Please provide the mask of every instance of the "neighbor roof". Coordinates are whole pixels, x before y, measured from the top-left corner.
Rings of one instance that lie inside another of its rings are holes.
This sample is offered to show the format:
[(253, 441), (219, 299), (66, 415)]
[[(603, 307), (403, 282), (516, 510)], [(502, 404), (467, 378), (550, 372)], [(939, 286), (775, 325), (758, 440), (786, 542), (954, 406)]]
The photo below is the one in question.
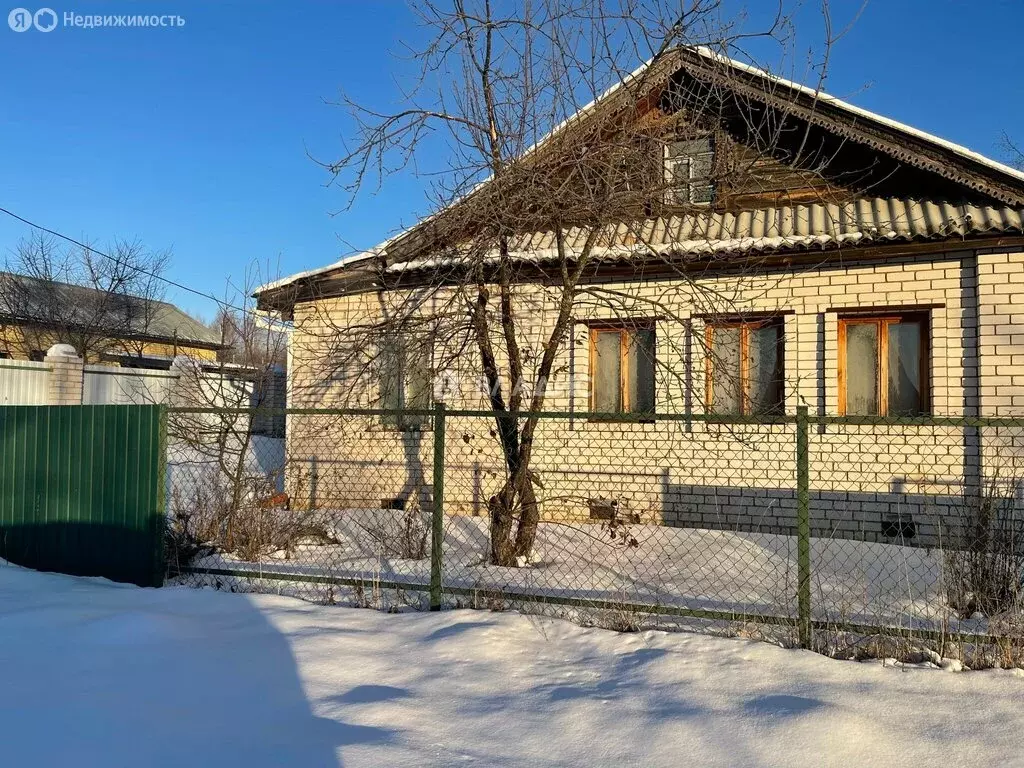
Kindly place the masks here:
[[(170, 303), (135, 296), (117, 295), (115, 301), (108, 300), (103, 291), (90, 287), (40, 279), (20, 274), (0, 273), (0, 280), (15, 281), (18, 288), (17, 295), (12, 297), (13, 291), (0, 291), (0, 316), (9, 322), (24, 324), (48, 324), (57, 315), (63, 323), (84, 327), (105, 325), (118, 331), (118, 336), (131, 336), (217, 348), (221, 346), (220, 335)], [(94, 316), (99, 306), (107, 316), (100, 320)]]
[[(955, 143), (862, 108), (828, 94), (778, 76), (700, 46), (672, 50), (669, 63), (677, 71), (691, 65), (723, 68), (748, 79), (767, 81), (779, 101), (777, 89), (790, 91), (794, 96), (813, 101), (814, 107), (830, 108), (859, 127), (872, 127), (900, 139), (894, 144), (880, 148), (909, 161), (912, 153), (899, 141), (926, 145), (951, 161), (981, 168), (988, 178), (997, 180), (994, 188), (963, 173), (944, 173), (947, 177), (985, 191), (1008, 205), (975, 207), (925, 201), (865, 199), (842, 206), (812, 205), (765, 209), (740, 213), (697, 213), (673, 218), (660, 229), (664, 234), (682, 230), (669, 224), (689, 220), (695, 225), (732, 233), (729, 237), (708, 238), (702, 233), (700, 240), (661, 243), (677, 252), (781, 249), (857, 242), (862, 243), (890, 240), (926, 239), (989, 232), (1020, 234), (1020, 215), (1024, 201), (1024, 173)], [(255, 295), (270, 294), (329, 273), (340, 272), (378, 257), (386, 257), (390, 247), (445, 211), (447, 207), (365, 252), (354, 253), (323, 267), (305, 271), (259, 287)], [(789, 216), (814, 218), (824, 214), (822, 221), (840, 222), (838, 231), (831, 222), (812, 232), (798, 235), (756, 235), (761, 222), (784, 222)], [(532, 154), (572, 123), (577, 122), (651, 66), (650, 60), (550, 132), (524, 154)], [(866, 219), (845, 216), (850, 205), (860, 211), (868, 210), (895, 226), (887, 230), (893, 237), (878, 234), (884, 229), (872, 230)], [(962, 223), (945, 232), (931, 223), (936, 212), (953, 213), (955, 208)], [(389, 271), (405, 271), (430, 262), (429, 257), (387, 266)], [(921, 158), (920, 166), (930, 170), (942, 170), (942, 162)], [(469, 192), (467, 198), (491, 181), (488, 177)], [(972, 222), (984, 221), (986, 229), (979, 229)], [(854, 220), (865, 226), (851, 231)], [(750, 222), (751, 231), (744, 231), (742, 222)], [(539, 234), (520, 239), (523, 243)], [(766, 88), (761, 98), (768, 100)]]

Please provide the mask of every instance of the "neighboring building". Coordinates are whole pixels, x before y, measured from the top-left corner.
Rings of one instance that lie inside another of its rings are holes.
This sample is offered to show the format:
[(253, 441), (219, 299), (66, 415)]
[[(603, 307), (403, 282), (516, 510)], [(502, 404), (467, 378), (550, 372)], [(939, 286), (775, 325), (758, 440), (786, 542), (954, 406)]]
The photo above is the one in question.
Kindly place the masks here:
[[(792, 415), (801, 404), (814, 416), (1024, 416), (1024, 174), (954, 144), (808, 89), (694, 49), (680, 49), (651, 78), (650, 110), (641, 117), (666, 128), (651, 151), (672, 191), (643, 205), (645, 217), (611, 228), (603, 237), (601, 258), (585, 284), (618, 300), (599, 303), (580, 297), (571, 338), (562, 347), (546, 409), (689, 414)], [(791, 532), (794, 518), (795, 451), (792, 425), (723, 428), (694, 422), (615, 423), (562, 420), (542, 424), (532, 465), (545, 482), (544, 516), (588, 520), (598, 499), (613, 499), (645, 520), (685, 526)], [(1024, 475), (1023, 431), (1010, 434), (935, 425), (814, 428), (810, 437), (813, 534), (939, 544), (942, 521), (969, 485), (993, 476), (1012, 483)], [(326, 365), (339, 330), (368, 323), (415, 289), (434, 285), (440, 266), (435, 254), (417, 249), (422, 223), (369, 252), (262, 288), (258, 305), (294, 319), (289, 375), (292, 406), (384, 405), (413, 407), (429, 404), (428, 379), (459, 364), (404, 349), (400, 336), (381, 341), (380, 385), (358, 388)], [(423, 420), (369, 424), (295, 416), (289, 426), (290, 491), (299, 503), (371, 507), (406, 494), (430, 477), (430, 440), (422, 437)], [(504, 470), (487, 420), (453, 418), (447, 457), (446, 508), (481, 515)], [(522, 291), (537, 298), (528, 320), (542, 339), (554, 315), (544, 269), (553, 254), (551, 233), (526, 234), (514, 245)], [(681, 83), (714, 86), (717, 95), (755, 109), (760, 121), (733, 119), (719, 107), (714, 125), (702, 120), (697, 106), (683, 118), (673, 97)], [(716, 169), (741, 161), (751, 168), (742, 185), (719, 184)], [(465, 392), (448, 406), (486, 407), (481, 394)], [(806, 146), (816, 147), (813, 164), (792, 165)], [(585, 231), (566, 245), (578, 248)], [(657, 254), (638, 265), (637, 254)]]
[(68, 343), (91, 364), (99, 363), (123, 367), (169, 369), (176, 355), (186, 355), (194, 359), (214, 361), (223, 345), (218, 335), (204, 324), (167, 302), (106, 292), (92, 288), (8, 273), (0, 273), (0, 358), (39, 361), (54, 343)]

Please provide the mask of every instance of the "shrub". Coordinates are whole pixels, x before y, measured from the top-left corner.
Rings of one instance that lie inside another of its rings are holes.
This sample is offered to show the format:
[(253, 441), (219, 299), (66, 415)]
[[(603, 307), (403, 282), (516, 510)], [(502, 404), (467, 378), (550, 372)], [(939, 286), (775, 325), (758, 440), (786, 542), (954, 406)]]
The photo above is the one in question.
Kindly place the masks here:
[(242, 560), (254, 562), (272, 553), (283, 551), (289, 558), (297, 546), (304, 543), (337, 544), (329, 518), (325, 513), (309, 511), (295, 513), (268, 501), (279, 498), (273, 476), (247, 478), (244, 492), (235, 494), (229, 481), (218, 473), (202, 483), (194, 483), (187, 493), (176, 490), (173, 494), (168, 524), (168, 552), (175, 552), (179, 562), (183, 565), (197, 557), (220, 551), (233, 554)]
[(198, 559), (214, 553), (215, 549), (197, 530), (197, 519), (195, 513), (187, 509), (176, 492), (172, 497), (171, 513), (167, 516), (164, 531), (164, 548), (166, 560), (169, 568), (172, 572), (188, 566)]
[(428, 543), (431, 531), (430, 524), (430, 516), (421, 510), (419, 503), (414, 495), (408, 502), (405, 510), (382, 510), (379, 514), (375, 514), (368, 520), (358, 523), (360, 527), (384, 555), (403, 559), (422, 560), (428, 556)]
[(1013, 484), (1002, 483), (994, 479), (977, 494), (967, 494), (961, 507), (962, 517), (951, 536), (952, 541), (944, 556), (944, 579), (949, 605), (963, 618), (968, 618), (977, 611), (989, 616), (1010, 612), (1019, 612), (1024, 605), (1022, 578), (1024, 574), (1024, 527), (1018, 515)]

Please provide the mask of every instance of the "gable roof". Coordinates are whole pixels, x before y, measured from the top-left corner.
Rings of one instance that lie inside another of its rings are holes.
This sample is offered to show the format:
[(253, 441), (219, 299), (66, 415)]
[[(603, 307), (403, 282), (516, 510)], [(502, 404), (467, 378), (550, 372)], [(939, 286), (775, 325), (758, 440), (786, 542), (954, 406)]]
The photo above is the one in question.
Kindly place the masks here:
[[(828, 94), (777, 76), (704, 47), (684, 47), (670, 50), (657, 64), (647, 61), (621, 81), (552, 130), (523, 154), (524, 158), (542, 149), (557, 135), (582, 120), (601, 105), (611, 102), (633, 81), (657, 68), (652, 81), (665, 83), (679, 71), (712, 82), (740, 96), (756, 100), (851, 141), (863, 144), (922, 171), (934, 173), (996, 204), (991, 206), (962, 205), (965, 201), (893, 200), (881, 208), (902, 208), (891, 217), (891, 232), (905, 232), (911, 240), (988, 233), (1023, 234), (1020, 215), (1024, 207), (1024, 173), (955, 143), (865, 109)], [(301, 272), (257, 288), (256, 295), (264, 305), (272, 295), (293, 294), (298, 287), (334, 273), (343, 273), (378, 258), (391, 272), (412, 268), (387, 263), (390, 249), (488, 184), (490, 177), (476, 185), (466, 196), (365, 252), (353, 253), (329, 265)], [(972, 224), (955, 226), (947, 231), (914, 225), (913, 221), (928, 221), (934, 211), (952, 202), (969, 221), (981, 211), (980, 220), (1002, 223), (983, 230)], [(832, 244), (877, 242), (878, 238), (866, 229), (854, 239), (853, 233), (830, 224), (814, 235)], [(738, 231), (735, 237), (717, 239), (714, 244), (702, 239), (703, 250), (725, 251), (737, 248), (737, 241), (758, 240), (758, 235)], [(689, 216), (699, 231), (714, 232), (729, 214), (701, 212)], [(766, 220), (785, 215), (761, 209), (745, 221)], [(876, 208), (879, 204), (867, 198), (852, 203), (857, 209)], [(773, 247), (780, 251), (793, 241), (789, 238)], [(813, 206), (795, 206), (814, 217)], [(645, 222), (637, 222), (629, 228), (643, 227)], [(428, 263), (428, 257), (413, 260)], [(662, 230), (669, 233), (673, 227), (665, 226)]]
[[(0, 291), (0, 319), (8, 323), (44, 325), (51, 322), (56, 314), (64, 324), (86, 328), (107, 326), (116, 330), (119, 337), (134, 337), (214, 348), (220, 348), (222, 344), (218, 334), (170, 303), (135, 296), (117, 295), (112, 302), (104, 291), (85, 286), (40, 279), (15, 273), (0, 273), (0, 280), (12, 281), (16, 284), (17, 298), (12, 297), (13, 291)], [(102, 312), (106, 318), (96, 318), (96, 312)]]

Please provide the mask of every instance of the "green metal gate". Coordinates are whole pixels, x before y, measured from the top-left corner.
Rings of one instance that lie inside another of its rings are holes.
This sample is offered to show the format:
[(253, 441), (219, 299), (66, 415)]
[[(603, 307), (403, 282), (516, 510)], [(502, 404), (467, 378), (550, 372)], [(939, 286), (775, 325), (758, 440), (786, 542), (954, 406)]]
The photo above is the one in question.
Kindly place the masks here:
[(163, 541), (166, 461), (164, 453), (163, 407), (154, 405), (78, 405), (74, 406), (0, 406), (0, 557), (30, 568), (86, 576), (101, 576), (142, 586), (159, 586), (164, 578)]

